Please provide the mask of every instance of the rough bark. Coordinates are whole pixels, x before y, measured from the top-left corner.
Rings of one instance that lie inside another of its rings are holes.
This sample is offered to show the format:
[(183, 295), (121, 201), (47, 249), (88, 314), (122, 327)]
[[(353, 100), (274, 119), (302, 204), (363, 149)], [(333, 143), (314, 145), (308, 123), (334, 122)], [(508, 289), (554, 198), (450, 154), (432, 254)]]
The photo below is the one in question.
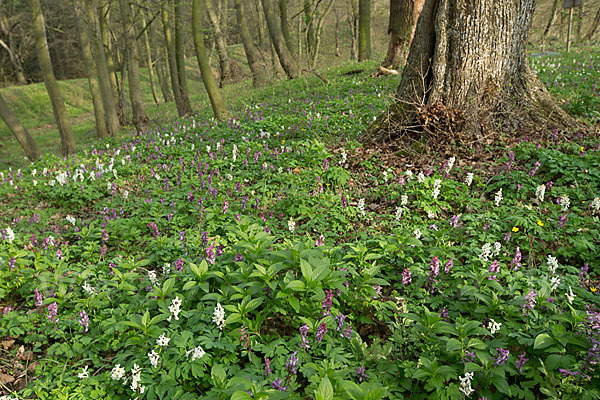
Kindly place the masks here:
[(372, 0), (359, 0), (358, 38), (358, 62), (370, 59), (372, 54), (371, 39), (371, 14)]
[(561, 3), (561, 0), (554, 0), (553, 3), (550, 16), (547, 23), (542, 35), (542, 38), (546, 38), (546, 37), (549, 33), (551, 28), (555, 21), (557, 17), (557, 13), (559, 8), (559, 3)]
[(599, 7), (589, 30), (585, 37), (585, 40), (588, 41), (592, 40), (593, 37), (600, 24), (600, 7)]
[(183, 28), (184, 20), (184, 13), (183, 0), (174, 0), (174, 10), (175, 32), (175, 48), (177, 69), (177, 73), (182, 101), (183, 113), (186, 116), (192, 114), (192, 111), (187, 84), (185, 65), (185, 41)]
[(0, 94), (0, 117), (6, 124), (20, 144), (30, 161), (35, 161), (39, 158), (41, 154), (33, 138), (22, 124), (6, 102), (1, 93)]
[(186, 116), (188, 111), (187, 110), (182, 95), (178, 73), (176, 50), (173, 36), (167, 3), (162, 5), (161, 12), (165, 41), (171, 84), (178, 114), (181, 117)]
[(303, 13), (304, 11), (304, 20), (306, 27), (306, 35), (305, 39), (306, 45), (306, 50), (309, 55), (313, 53), (313, 48), (312, 48), (314, 41), (315, 32), (314, 23), (314, 18), (312, 10), (312, 6), (313, 0), (304, 0)]
[(292, 54), (287, 48), (277, 19), (275, 13), (275, 9), (273, 4), (273, 0), (261, 0), (270, 37), (281, 64), (285, 72), (289, 79), (293, 79), (299, 76), (300, 72), (300, 66)]
[(94, 1), (87, 8), (88, 16), (88, 20), (91, 26), (92, 42), (94, 46), (92, 50), (96, 67), (101, 96), (103, 103), (107, 127), (110, 135), (114, 137), (118, 136), (120, 126), (116, 99), (115, 95), (116, 91), (116, 80), (114, 87), (111, 82), (111, 75), (107, 65), (105, 49), (104, 49), (100, 23)]
[(219, 22), (213, 5), (212, 0), (203, 0), (207, 16), (213, 30), (215, 38), (215, 44), (219, 60), (220, 77), (219, 81), (221, 86), (226, 82), (232, 79), (230, 61), (226, 46), (225, 38), (221, 30)]
[(517, 3), (511, 0), (498, 0), (493, 3), (481, 0), (472, 7), (471, 0), (434, 0), (426, 2), (419, 20), (416, 33), (397, 93), (398, 103), (363, 137), (363, 141), (377, 141), (408, 132), (424, 132), (452, 136), (453, 140), (481, 140), (485, 134), (501, 128), (511, 132), (567, 127), (575, 123), (555, 102), (529, 67), (527, 59), (526, 46), (533, 13), (535, 0), (523, 0)]
[(142, 12), (141, 20), (142, 18), (143, 34), (143, 38), (144, 50), (146, 58), (146, 62), (148, 70), (151, 90), (155, 104), (159, 105), (159, 100), (155, 82), (154, 65), (149, 37), (148, 30), (151, 28), (147, 25), (145, 17)]
[(267, 72), (264, 66), (260, 62), (258, 53), (253, 43), (248, 27), (248, 25), (244, 11), (244, 0), (235, 0), (236, 16), (239, 30), (242, 40), (247, 60), (252, 74), (254, 86), (263, 86), (267, 81)]
[(44, 80), (50, 99), (58, 129), (61, 137), (61, 153), (65, 156), (74, 152), (76, 148), (75, 141), (72, 134), (71, 126), (63, 99), (58, 86), (50, 57), (46, 35), (44, 18), (39, 0), (29, 0), (32, 13), (34, 35), (40, 66)]
[[(104, 55), (108, 71), (111, 88), (116, 105), (119, 103), (119, 95), (117, 87), (117, 68), (115, 65), (111, 49), (110, 30), (109, 24), (110, 16), (110, 0), (100, 0), (100, 15), (98, 19), (100, 28), (101, 41), (104, 51)], [(120, 112), (123, 113), (122, 107)]]
[(155, 55), (156, 61), (156, 67), (159, 83), (161, 90), (162, 95), (165, 102), (169, 102), (173, 100), (173, 96), (171, 92), (167, 81), (164, 62), (165, 58), (163, 48), (158, 46), (158, 42), (156, 28), (155, 24), (150, 24), (150, 43), (152, 51)]
[(287, 14), (288, 6), (288, 0), (279, 0), (279, 12), (281, 24), (282, 33), (289, 51), (292, 52), (294, 51), (294, 44), (290, 34), (289, 26), (288, 13)]
[(386, 57), (382, 64), (385, 67), (395, 69), (399, 67), (403, 52), (409, 37), (410, 32), (412, 28), (413, 14), (412, 0), (390, 0), (390, 13), (388, 25), (388, 34), (390, 37)]
[(131, 16), (131, 9), (128, 0), (119, 0), (120, 9), (123, 28), (123, 38), (127, 55), (129, 91), (133, 114), (132, 120), (133, 124), (138, 132), (146, 129), (149, 122), (143, 101), (141, 87), (139, 65), (139, 52), (136, 43), (133, 20)]
[(351, 37), (350, 58), (355, 61), (358, 60), (358, 0), (349, 0), (350, 12), (348, 20), (351, 30)]
[(204, 85), (208, 94), (213, 110), (214, 114), (217, 119), (227, 119), (229, 115), (224, 101), (220, 94), (217, 82), (211, 71), (206, 52), (202, 30), (202, 13), (200, 0), (193, 0), (192, 5), (192, 24), (193, 36), (196, 54)]
[(74, 4), (75, 14), (75, 18), (78, 26), (82, 56), (84, 60), (94, 111), (97, 136), (100, 138), (107, 138), (109, 134), (105, 118), (106, 118), (102, 96), (98, 79), (98, 73), (92, 52), (90, 23), (85, 19), (88, 15), (87, 9), (86, 0), (79, 0)]

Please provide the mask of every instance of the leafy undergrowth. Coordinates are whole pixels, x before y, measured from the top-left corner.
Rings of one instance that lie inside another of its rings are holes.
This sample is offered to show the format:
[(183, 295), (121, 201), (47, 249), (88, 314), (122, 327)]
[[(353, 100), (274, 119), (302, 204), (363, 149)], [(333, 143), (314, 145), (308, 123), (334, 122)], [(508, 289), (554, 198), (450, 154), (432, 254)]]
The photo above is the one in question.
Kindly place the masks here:
[(120, 142), (105, 142), (65, 160), (51, 157), (18, 171), (8, 171), (1, 176), (0, 253), (0, 389), (13, 397), (49, 399), (239, 399), (526, 398), (599, 398), (600, 318), (596, 285), (600, 266), (600, 159), (598, 138), (548, 133), (535, 140), (519, 137), (509, 149), (500, 143), (468, 161), (431, 153), (425, 167), (410, 165), (410, 157), (389, 150), (378, 152), (363, 148), (354, 140), (389, 103), (398, 80), (360, 75), (339, 75), (335, 85), (324, 86), (288, 82), (264, 92), (256, 104), (237, 112), (237, 119), (222, 123), (196, 117)]

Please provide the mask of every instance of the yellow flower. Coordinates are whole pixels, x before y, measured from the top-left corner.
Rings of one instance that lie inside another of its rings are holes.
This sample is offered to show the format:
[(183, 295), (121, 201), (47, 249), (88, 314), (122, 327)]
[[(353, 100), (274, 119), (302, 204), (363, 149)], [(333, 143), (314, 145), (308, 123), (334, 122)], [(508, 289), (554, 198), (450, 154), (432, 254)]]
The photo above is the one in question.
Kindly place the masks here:
[(540, 220), (538, 218), (537, 223), (538, 225), (542, 227), (543, 225), (544, 227), (544, 223)]
[(593, 293), (595, 293), (599, 290), (594, 286), (592, 286), (591, 288), (590, 286), (590, 291)]
[(519, 228), (517, 227), (513, 227), (512, 230), (512, 232), (516, 232), (515, 233), (519, 231)]
[(580, 147), (580, 151), (583, 152), (584, 152), (584, 147)]

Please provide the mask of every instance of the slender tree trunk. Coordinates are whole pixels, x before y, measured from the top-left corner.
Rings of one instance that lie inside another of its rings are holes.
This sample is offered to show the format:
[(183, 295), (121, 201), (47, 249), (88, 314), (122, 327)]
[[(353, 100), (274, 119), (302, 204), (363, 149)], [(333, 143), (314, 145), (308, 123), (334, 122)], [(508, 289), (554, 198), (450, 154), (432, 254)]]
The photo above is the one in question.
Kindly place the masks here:
[(289, 28), (288, 13), (287, 14), (288, 6), (288, 0), (279, 0), (280, 19), (281, 23), (282, 33), (289, 51), (293, 53), (294, 49), (294, 44), (291, 37)]
[(334, 8), (335, 22), (335, 37), (334, 35), (335, 43), (335, 54), (336, 58), (341, 56), (340, 52), (339, 31), (339, 17), (337, 8), (337, 4)]
[(212, 0), (203, 0), (207, 15), (214, 32), (216, 49), (219, 58), (220, 76), (220, 84), (221, 86), (232, 78), (231, 76), (230, 61), (226, 46), (225, 39), (220, 27), (216, 13), (213, 5)]
[(138, 132), (146, 129), (148, 125), (149, 120), (147, 116), (142, 96), (139, 66), (139, 54), (134, 31), (134, 23), (131, 14), (131, 9), (128, 0), (119, 0), (123, 30), (123, 38), (127, 55), (129, 91), (133, 114), (132, 122)]
[(580, 41), (582, 37), (582, 28), (584, 17), (584, 4), (586, 4), (582, 2), (582, 3), (579, 7), (578, 14), (578, 18), (577, 35), (577, 39)]
[(253, 86), (263, 86), (267, 81), (267, 72), (263, 65), (259, 61), (259, 56), (252, 41), (244, 11), (244, 0), (235, 0), (236, 15), (239, 31), (243, 44), (246, 56), (253, 78)]
[(106, 55), (103, 43), (100, 24), (97, 12), (96, 2), (92, 1), (87, 8), (88, 16), (88, 20), (91, 27), (92, 41), (94, 46), (92, 50), (96, 67), (101, 96), (103, 102), (107, 128), (110, 135), (114, 137), (118, 136), (120, 125), (115, 94), (116, 88), (111, 85), (111, 75), (109, 72), (106, 61)]
[(192, 23), (193, 35), (197, 59), (201, 73), (204, 85), (208, 94), (213, 110), (214, 114), (217, 119), (227, 119), (229, 115), (224, 101), (219, 91), (218, 85), (211, 71), (204, 44), (204, 40), (202, 30), (202, 16), (200, 0), (193, 0), (192, 7)]
[(600, 7), (599, 7), (591, 26), (588, 32), (585, 37), (586, 42), (587, 41), (591, 41), (597, 29), (600, 24)]
[(98, 79), (98, 73), (94, 59), (92, 49), (90, 36), (91, 30), (90, 28), (93, 21), (89, 22), (85, 20), (89, 13), (87, 12), (88, 6), (85, 0), (78, 0), (74, 6), (75, 12), (75, 18), (78, 26), (83, 60), (85, 64), (87, 76), (93, 104), (95, 117), (97, 136), (100, 138), (107, 138), (109, 134), (105, 118), (106, 118), (105, 111)]
[(273, 0), (261, 0), (271, 41), (274, 46), (280, 62), (285, 72), (289, 79), (293, 79), (299, 76), (300, 72), (300, 66), (289, 50), (288, 50), (283, 38), (275, 12)]
[(175, 45), (177, 69), (177, 73), (182, 101), (183, 109), (186, 116), (192, 114), (192, 111), (187, 84), (185, 65), (185, 41), (183, 28), (184, 18), (184, 13), (183, 0), (174, 0), (175, 37)]
[[(463, 145), (477, 141), (500, 129), (522, 132), (529, 130), (537, 132), (577, 125), (554, 101), (535, 74), (529, 69), (526, 46), (536, 0), (479, 2), (473, 8), (471, 0), (432, 0), (426, 2), (419, 20), (415, 37), (397, 92), (398, 103), (368, 131), (362, 141), (375, 141), (411, 132), (447, 136)], [(419, 125), (420, 131), (410, 127)]]
[(561, 3), (561, 0), (554, 0), (553, 3), (551, 11), (550, 17), (544, 30), (543, 33), (542, 37), (544, 38), (548, 35), (551, 28), (555, 21), (557, 16), (557, 12), (559, 7), (559, 3)]
[(54, 73), (48, 47), (46, 35), (44, 18), (39, 0), (29, 0), (32, 13), (34, 37), (41, 69), (52, 106), (57, 125), (61, 138), (61, 153), (65, 156), (74, 152), (76, 148), (75, 141), (72, 134), (71, 126), (63, 99), (60, 92)]
[(4, 48), (7, 52), (12, 66), (13, 66), (13, 71), (17, 80), (18, 84), (23, 85), (27, 84), (22, 67), (16, 56), (14, 54), (8, 44), (2, 40), (0, 40), (0, 47)]
[(151, 24), (150, 29), (150, 42), (152, 51), (155, 55), (156, 59), (156, 66), (158, 78), (163, 98), (165, 102), (169, 102), (173, 100), (173, 97), (168, 84), (166, 76), (165, 67), (163, 63), (165, 56), (162, 48), (159, 48), (158, 43), (156, 28), (155, 24)]
[(315, 68), (319, 52), (322, 34), (323, 32), (323, 26), (325, 18), (329, 13), (335, 0), (330, 0), (320, 15), (317, 21), (316, 26), (314, 37), (315, 42), (313, 44), (313, 54), (311, 55), (310, 66), (311, 70)]
[(359, 39), (358, 48), (359, 52), (358, 58), (359, 62), (370, 59), (372, 55), (371, 40), (371, 14), (372, 0), (359, 0)]
[(169, 69), (174, 97), (179, 116), (182, 117), (187, 115), (187, 111), (182, 96), (181, 88), (179, 82), (176, 51), (172, 31), (168, 8), (168, 3), (162, 5), (161, 12), (166, 48)]
[(348, 20), (351, 30), (351, 37), (350, 58), (354, 61), (358, 60), (358, 9), (358, 5), (357, 0), (349, 0), (350, 8), (350, 15)]
[[(100, 15), (98, 19), (99, 20), (100, 32), (102, 40), (101, 41), (103, 48), (106, 64), (108, 71), (111, 88), (115, 100), (115, 104), (119, 104), (119, 95), (117, 87), (117, 69), (115, 65), (111, 49), (110, 30), (109, 24), (110, 16), (110, 0), (100, 0)], [(124, 115), (123, 107), (120, 107), (120, 113)]]
[(33, 138), (12, 111), (0, 92), (0, 118), (4, 121), (18, 141), (25, 152), (30, 161), (34, 161), (39, 159), (41, 154)]
[(304, 9), (303, 7), (306, 30), (306, 36), (305, 38), (307, 55), (312, 58), (313, 51), (313, 45), (315, 40), (314, 17), (312, 9), (313, 0), (304, 0)]
[(146, 26), (146, 21), (145, 17), (142, 12), (141, 16), (143, 31), (143, 39), (144, 47), (146, 58), (146, 63), (148, 68), (151, 90), (155, 104), (159, 105), (159, 100), (155, 84), (154, 65), (152, 58), (152, 54), (148, 32), (148, 30), (151, 28)]

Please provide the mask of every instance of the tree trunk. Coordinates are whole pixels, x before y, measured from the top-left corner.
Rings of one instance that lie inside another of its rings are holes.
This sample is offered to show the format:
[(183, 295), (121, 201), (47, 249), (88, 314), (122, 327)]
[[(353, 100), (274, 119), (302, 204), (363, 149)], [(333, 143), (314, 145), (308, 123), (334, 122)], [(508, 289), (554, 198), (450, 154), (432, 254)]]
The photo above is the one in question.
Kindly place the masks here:
[(41, 154), (33, 138), (12, 111), (4, 99), (0, 92), (0, 116), (14, 135), (22, 147), (30, 161), (35, 161), (39, 159)]
[(232, 78), (231, 74), (230, 61), (227, 50), (224, 35), (222, 34), (218, 19), (213, 6), (212, 0), (203, 0), (208, 18), (214, 32), (215, 38), (215, 45), (219, 59), (220, 77), (220, 84), (221, 86)]
[(313, 0), (304, 0), (304, 4), (303, 8), (304, 14), (304, 19), (306, 27), (306, 34), (305, 39), (307, 56), (312, 57), (313, 52), (314, 34), (315, 36), (314, 23), (314, 16), (312, 10), (312, 6)]
[(417, 26), (418, 20), (424, 6), (425, 0), (413, 0), (413, 23), (410, 37), (407, 48), (410, 49), (410, 47), (414, 38)]
[(173, 97), (170, 91), (166, 76), (165, 67), (163, 63), (164, 59), (164, 54), (163, 49), (158, 46), (158, 42), (156, 28), (154, 24), (151, 24), (150, 29), (150, 43), (152, 51), (155, 55), (156, 59), (156, 66), (158, 78), (163, 98), (165, 102), (169, 102), (173, 100)]
[(413, 0), (390, 0), (390, 13), (388, 25), (388, 33), (390, 37), (387, 54), (382, 66), (393, 69), (398, 69), (401, 61), (402, 55), (412, 29), (413, 23)]
[(600, 24), (600, 6), (595, 16), (591, 26), (588, 32), (585, 37), (586, 42), (587, 41), (591, 41), (597, 29)]
[(32, 13), (34, 37), (41, 69), (52, 106), (57, 125), (61, 138), (61, 153), (65, 156), (74, 152), (76, 148), (75, 141), (72, 134), (71, 126), (63, 99), (60, 92), (54, 73), (52, 63), (50, 57), (46, 35), (44, 18), (39, 0), (29, 0)]
[(4, 48), (7, 52), (12, 66), (13, 66), (13, 71), (17, 80), (18, 84), (23, 85), (27, 84), (23, 71), (23, 69), (20, 63), (17, 58), (12, 51), (8, 44), (2, 40), (0, 40), (0, 47)]
[[(100, 15), (98, 19), (99, 20), (100, 32), (102, 40), (101, 41), (103, 48), (106, 65), (108, 70), (111, 89), (113, 93), (115, 104), (119, 104), (119, 95), (117, 87), (117, 69), (115, 65), (111, 49), (110, 30), (109, 24), (110, 14), (110, 0), (100, 0)], [(124, 112), (121, 106), (120, 114), (123, 114)]]
[(291, 37), (289, 27), (288, 12), (287, 14), (288, 4), (288, 0), (279, 0), (279, 8), (280, 14), (279, 12), (280, 17), (282, 33), (289, 51), (293, 53), (294, 49), (294, 44)]
[(549, 33), (550, 30), (556, 19), (559, 6), (560, 1), (562, 0), (554, 0), (553, 3), (551, 11), (550, 17), (544, 30), (542, 36), (542, 38), (546, 38), (546, 37)]
[[(142, 12), (141, 16), (143, 31), (143, 37), (144, 49), (146, 58), (146, 62), (148, 70), (150, 83), (151, 87), (151, 91), (156, 105), (160, 104), (155, 84), (154, 65), (152, 58), (152, 54), (148, 32), (149, 27), (147, 25), (145, 17)], [(151, 24), (154, 22), (152, 20)]]
[(143, 101), (141, 87), (139, 65), (139, 54), (134, 31), (134, 23), (131, 14), (131, 9), (128, 0), (119, 0), (123, 30), (123, 38), (127, 55), (129, 91), (133, 114), (132, 120), (133, 124), (138, 132), (145, 130), (147, 128), (149, 120), (146, 114), (145, 107)]
[(244, 0), (235, 0), (236, 15), (239, 31), (243, 44), (248, 63), (253, 77), (253, 86), (263, 86), (267, 81), (267, 72), (264, 66), (259, 61), (259, 57), (253, 43), (248, 29), (248, 25), (244, 11)]
[[(323, 11), (319, 16), (316, 26), (314, 36), (314, 42), (312, 48), (313, 53), (311, 54), (310, 63), (310, 68), (313, 69), (315, 68), (319, 52), (322, 34), (323, 30), (323, 26), (324, 20), (330, 11), (335, 0), (330, 0), (329, 2)], [(317, 12), (316, 8), (314, 13)]]
[(225, 103), (219, 91), (218, 85), (211, 71), (206, 52), (202, 30), (202, 16), (200, 0), (193, 0), (192, 7), (192, 24), (193, 36), (197, 58), (203, 81), (211, 103), (215, 117), (220, 120), (229, 118), (229, 115)]
[(184, 13), (183, 0), (174, 0), (175, 39), (175, 48), (177, 69), (177, 73), (179, 84), (182, 101), (183, 110), (185, 116), (193, 114), (192, 111), (187, 84), (185, 65), (185, 43), (183, 27), (184, 19)]
[(116, 99), (115, 95), (116, 91), (116, 80), (114, 87), (111, 82), (111, 77), (115, 75), (110, 73), (107, 65), (105, 47), (104, 49), (100, 23), (94, 1), (93, 1), (87, 8), (89, 24), (91, 26), (92, 40), (91, 40), (94, 45), (92, 53), (96, 67), (101, 96), (103, 103), (107, 127), (110, 135), (114, 137), (118, 136), (120, 127)]
[(280, 62), (285, 72), (289, 79), (293, 79), (299, 76), (300, 72), (300, 66), (298, 62), (287, 48), (287, 46), (284, 41), (278, 21), (276, 17), (273, 2), (273, 0), (261, 0), (271, 41), (274, 46)]
[(78, 26), (83, 60), (85, 64), (94, 110), (97, 135), (100, 138), (107, 138), (109, 134), (105, 118), (106, 118), (104, 106), (100, 89), (98, 78), (98, 73), (93, 56), (90, 35), (91, 37), (91, 22), (86, 21), (86, 17), (90, 14), (87, 12), (88, 6), (85, 0), (79, 0), (74, 4), (75, 14), (75, 18)]
[[(361, 139), (366, 142), (384, 140), (389, 137), (396, 137), (407, 132), (437, 134), (465, 143), (479, 140), (500, 127), (511, 132), (533, 130), (537, 131), (572, 126), (575, 122), (554, 101), (528, 65), (526, 47), (528, 34), (531, 24), (535, 0), (523, 0), (517, 3), (512, 0), (498, 0), (494, 2), (478, 1), (473, 8), (470, 0), (432, 0), (426, 2), (418, 23), (415, 41), (411, 47), (407, 64), (397, 91), (398, 103)], [(419, 129), (409, 128), (417, 124)]]
[(358, 22), (359, 26), (358, 30), (359, 34), (358, 43), (358, 61), (361, 62), (370, 59), (372, 54), (371, 41), (371, 6), (372, 0), (359, 0), (359, 20)]
[(341, 56), (340, 52), (339, 31), (339, 18), (337, 6), (338, 5), (334, 6), (335, 24), (335, 32), (334, 36), (335, 42), (335, 54), (336, 58)]
[(171, 84), (178, 114), (181, 117), (188, 115), (182, 95), (178, 73), (176, 50), (171, 27), (171, 22), (169, 16), (169, 12), (167, 8), (169, 3), (161, 5), (161, 12), (165, 41), (169, 71), (171, 79)]
[(350, 10), (350, 15), (348, 20), (351, 30), (351, 39), (350, 56), (351, 60), (356, 61), (358, 60), (358, 7), (357, 0), (349, 0)]

